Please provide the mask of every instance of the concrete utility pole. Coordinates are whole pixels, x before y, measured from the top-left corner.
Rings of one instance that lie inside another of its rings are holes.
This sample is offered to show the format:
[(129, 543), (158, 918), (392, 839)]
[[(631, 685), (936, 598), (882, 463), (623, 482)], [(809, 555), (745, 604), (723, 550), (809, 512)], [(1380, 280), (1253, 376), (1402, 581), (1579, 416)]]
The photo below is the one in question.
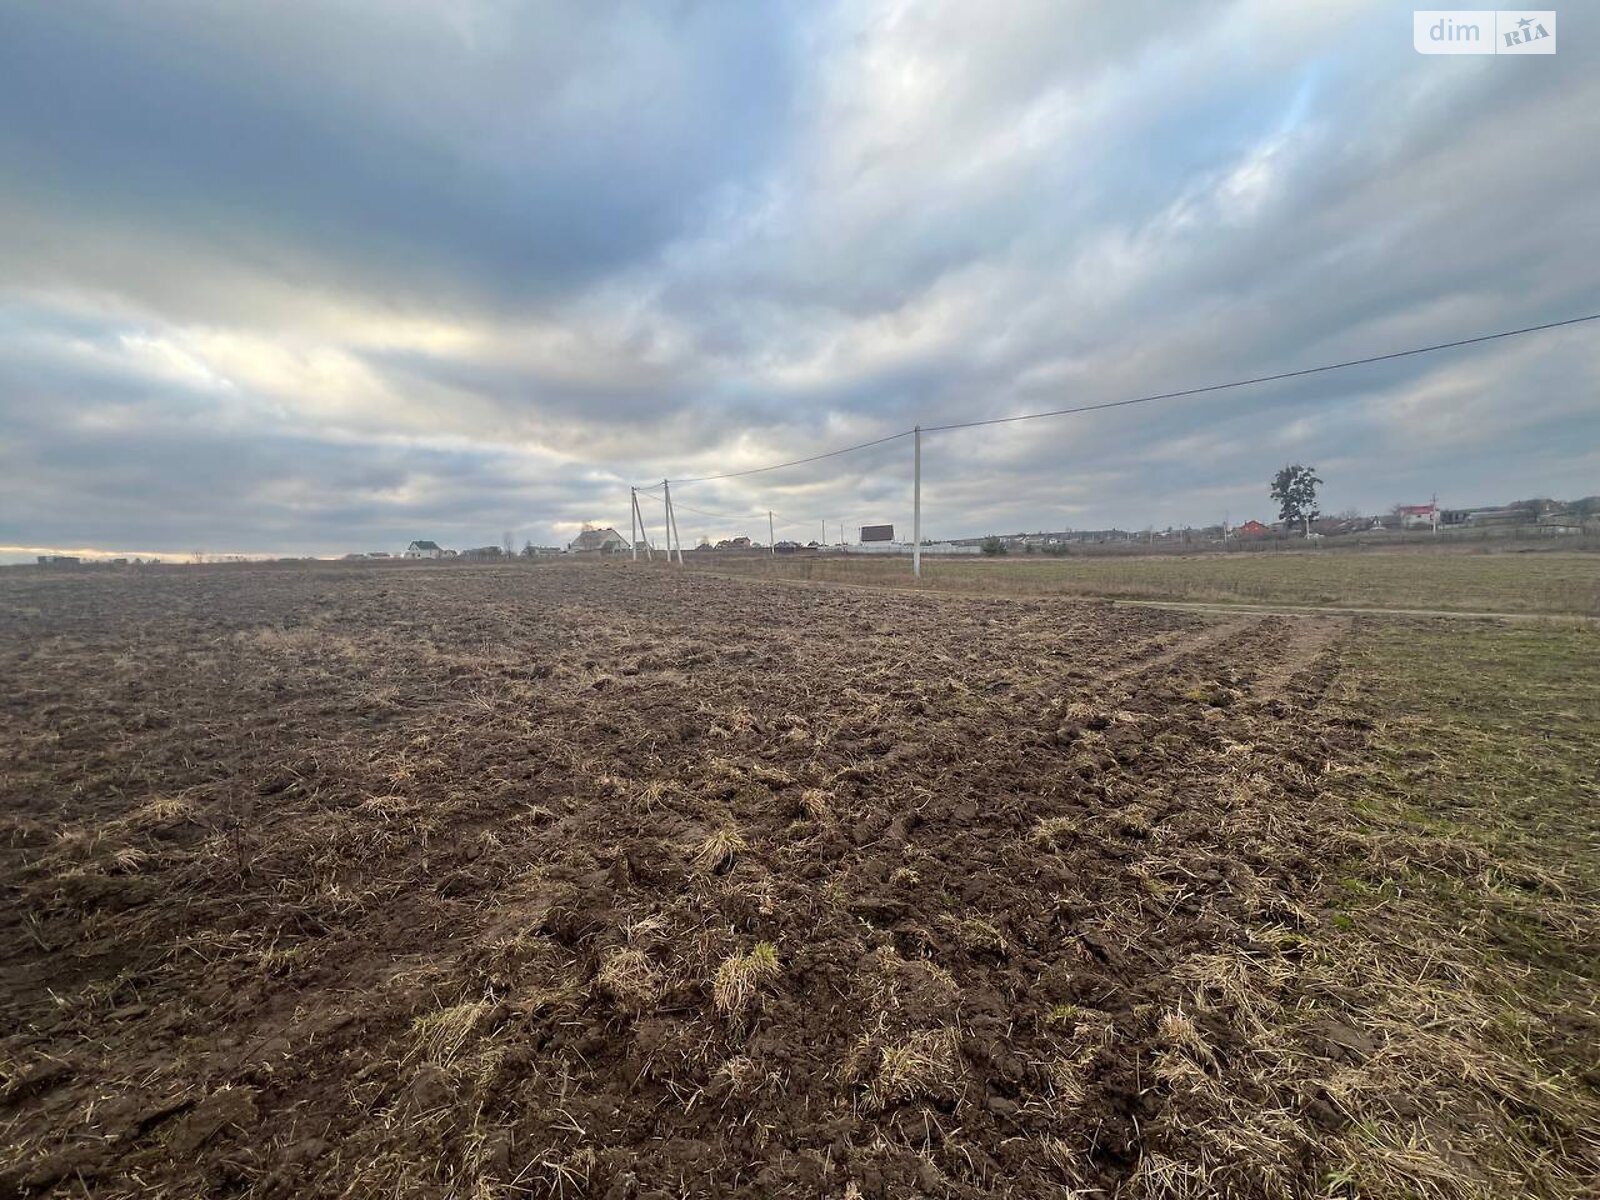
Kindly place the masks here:
[(669, 565), (673, 560), (673, 548), (676, 544), (677, 559), (678, 565), (683, 566), (681, 539), (678, 535), (675, 517), (675, 511), (671, 500), (669, 481), (663, 479), (663, 495), (666, 515), (665, 519), (667, 539), (667, 558)]
[(662, 482), (663, 490), (663, 519), (665, 544), (667, 560), (670, 566), (672, 558), (671, 515), (671, 502), (668, 482), (665, 478)]
[(921, 469), (921, 433), (920, 424), (914, 427), (914, 508), (913, 531), (913, 573), (915, 578), (921, 578), (921, 506), (920, 491)]
[(650, 530), (645, 529), (645, 510), (638, 506), (638, 488), (631, 488), (634, 495), (634, 561), (638, 561), (638, 542), (645, 542), (645, 557), (648, 562), (656, 562), (656, 551), (650, 543)]
[(638, 525), (638, 505), (636, 488), (630, 486), (630, 548), (632, 561), (637, 561)]
[(775, 557), (775, 536), (773, 520), (773, 513), (769, 509), (769, 553)]

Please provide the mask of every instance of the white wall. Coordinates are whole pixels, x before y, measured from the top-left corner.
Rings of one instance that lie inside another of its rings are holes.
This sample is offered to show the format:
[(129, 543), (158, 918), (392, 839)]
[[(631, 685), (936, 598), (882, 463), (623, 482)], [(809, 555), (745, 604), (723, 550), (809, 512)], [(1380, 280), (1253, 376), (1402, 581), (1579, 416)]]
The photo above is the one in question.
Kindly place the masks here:
[[(913, 551), (912, 544), (892, 542), (890, 543), (865, 543), (832, 548), (848, 554), (904, 555), (909, 556)], [(931, 543), (922, 545), (923, 556), (960, 556), (977, 555), (981, 553), (981, 548), (976, 546), (959, 546), (948, 543)]]

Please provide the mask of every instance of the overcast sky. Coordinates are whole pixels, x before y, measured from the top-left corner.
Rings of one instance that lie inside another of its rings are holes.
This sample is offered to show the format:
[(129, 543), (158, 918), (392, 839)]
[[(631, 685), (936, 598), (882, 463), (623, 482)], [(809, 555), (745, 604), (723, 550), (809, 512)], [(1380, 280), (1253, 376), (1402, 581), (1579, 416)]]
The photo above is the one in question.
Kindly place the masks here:
[[(1407, 5), (1357, 2), (898, 3), (294, 2), (11, 0), (0, 14), (0, 556), (82, 547), (124, 552), (344, 553), (432, 538), (446, 545), (567, 542), (586, 521), (628, 528), (627, 484), (754, 467), (930, 424), (1177, 389), (1600, 311), (1600, 28), (1584, 8), (1562, 8), (1556, 56), (1418, 56)], [(1288, 460), (1319, 467), (1327, 512), (1427, 500), (1463, 504), (1600, 492), (1600, 322), (1490, 345), (1196, 399), (924, 438), (925, 529), (931, 534), (1271, 519), (1266, 481)], [(805, 541), (830, 522), (910, 524), (910, 443), (905, 440), (799, 468), (674, 491), (683, 504), (724, 514), (773, 510)], [(767, 530), (685, 511), (684, 540)]]

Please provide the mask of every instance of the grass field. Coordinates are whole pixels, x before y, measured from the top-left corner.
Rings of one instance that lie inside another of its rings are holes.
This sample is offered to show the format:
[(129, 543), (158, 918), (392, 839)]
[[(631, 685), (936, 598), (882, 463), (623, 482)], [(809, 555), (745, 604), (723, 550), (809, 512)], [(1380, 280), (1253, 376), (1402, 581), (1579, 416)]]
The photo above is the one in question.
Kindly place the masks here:
[(0, 1195), (327, 1197), (1042, 1197), (1435, 1200), (1590, 1197), (1600, 1170), (1596, 920), (1600, 635), (1589, 625), (1192, 613), (1039, 598), (779, 585), (610, 563), (176, 568), (139, 572), (0, 571), (0, 658), (9, 747), (0, 781)]
[[(1561, 553), (1369, 553), (1287, 552), (1253, 554), (1049, 559), (1014, 556), (994, 560), (925, 558), (922, 588), (982, 594), (1030, 596), (1067, 595), (1191, 601), (1427, 609), (1489, 612), (1600, 615), (1600, 555)], [(909, 558), (826, 557), (796, 559), (720, 556), (710, 570), (755, 576), (911, 587)]]
[(1383, 1179), (1410, 1172), (1415, 1195), (1583, 1195), (1600, 1176), (1600, 784), (1593, 751), (1600, 738), (1600, 636), (1590, 629), (1383, 621), (1347, 644), (1329, 704), (1375, 722), (1366, 751), (1334, 788), (1358, 820), (1359, 840), (1345, 867), (1327, 944), (1319, 955), (1331, 992), (1343, 996), (1368, 1066), (1385, 1061), (1408, 1077), (1386, 1097), (1374, 1092), (1345, 1140), (1346, 1164), (1332, 1176), (1362, 1195), (1387, 1193)]

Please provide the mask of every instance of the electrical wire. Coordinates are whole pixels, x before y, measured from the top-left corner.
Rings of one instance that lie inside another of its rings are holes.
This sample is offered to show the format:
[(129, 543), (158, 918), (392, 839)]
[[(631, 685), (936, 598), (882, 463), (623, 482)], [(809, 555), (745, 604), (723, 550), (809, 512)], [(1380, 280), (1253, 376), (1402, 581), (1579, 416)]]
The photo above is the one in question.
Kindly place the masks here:
[(1222, 383), (1114, 401), (1023, 414), (921, 427), (924, 433), (954, 430), (1017, 422), (1070, 414), (1109, 409), (1210, 393), (1262, 383), (1300, 377), (1502, 339), (1600, 319), (1600, 313), (1367, 357)]
[[(1007, 416), (922, 426), (921, 432), (931, 433), (1026, 421), (1177, 399), (1339, 370), (1477, 344), (1600, 320), (1600, 313), (1591, 314), (1355, 359), (1197, 387), (1104, 402)], [(914, 435), (916, 429), (907, 429), (864, 442), (801, 458), (754, 468), (671, 481), (681, 485), (745, 477), (824, 460), (885, 444)], [(661, 495), (641, 488), (640, 494)]]
[[(1500, 340), (1600, 320), (1600, 312), (1439, 343), (1304, 368), (1159, 393), (1029, 413), (921, 426), (813, 455), (759, 467), (670, 481), (681, 485), (742, 478), (829, 459), (886, 444), (921, 433), (945, 432), (1099, 411), (1204, 395), (1261, 384), (1298, 378)], [(791, 529), (817, 525), (819, 519), (778, 522), (776, 513), (740, 515), (710, 512), (674, 500), (673, 508), (714, 520), (735, 522), (756, 521), (766, 515), (775, 528)], [(641, 487), (633, 489), (637, 495), (662, 499), (665, 491)], [(827, 526), (823, 521), (825, 541)]]
[(674, 498), (673, 507), (675, 511), (679, 509), (709, 518), (730, 521), (739, 521), (756, 520), (767, 516), (767, 513), (735, 515), (731, 514), (709, 512), (683, 503)]
[(672, 480), (669, 482), (681, 485), (735, 478), (772, 471), (819, 461), (894, 441), (912, 435), (913, 430), (909, 429), (861, 443), (790, 461), (749, 469), (707, 476)]

